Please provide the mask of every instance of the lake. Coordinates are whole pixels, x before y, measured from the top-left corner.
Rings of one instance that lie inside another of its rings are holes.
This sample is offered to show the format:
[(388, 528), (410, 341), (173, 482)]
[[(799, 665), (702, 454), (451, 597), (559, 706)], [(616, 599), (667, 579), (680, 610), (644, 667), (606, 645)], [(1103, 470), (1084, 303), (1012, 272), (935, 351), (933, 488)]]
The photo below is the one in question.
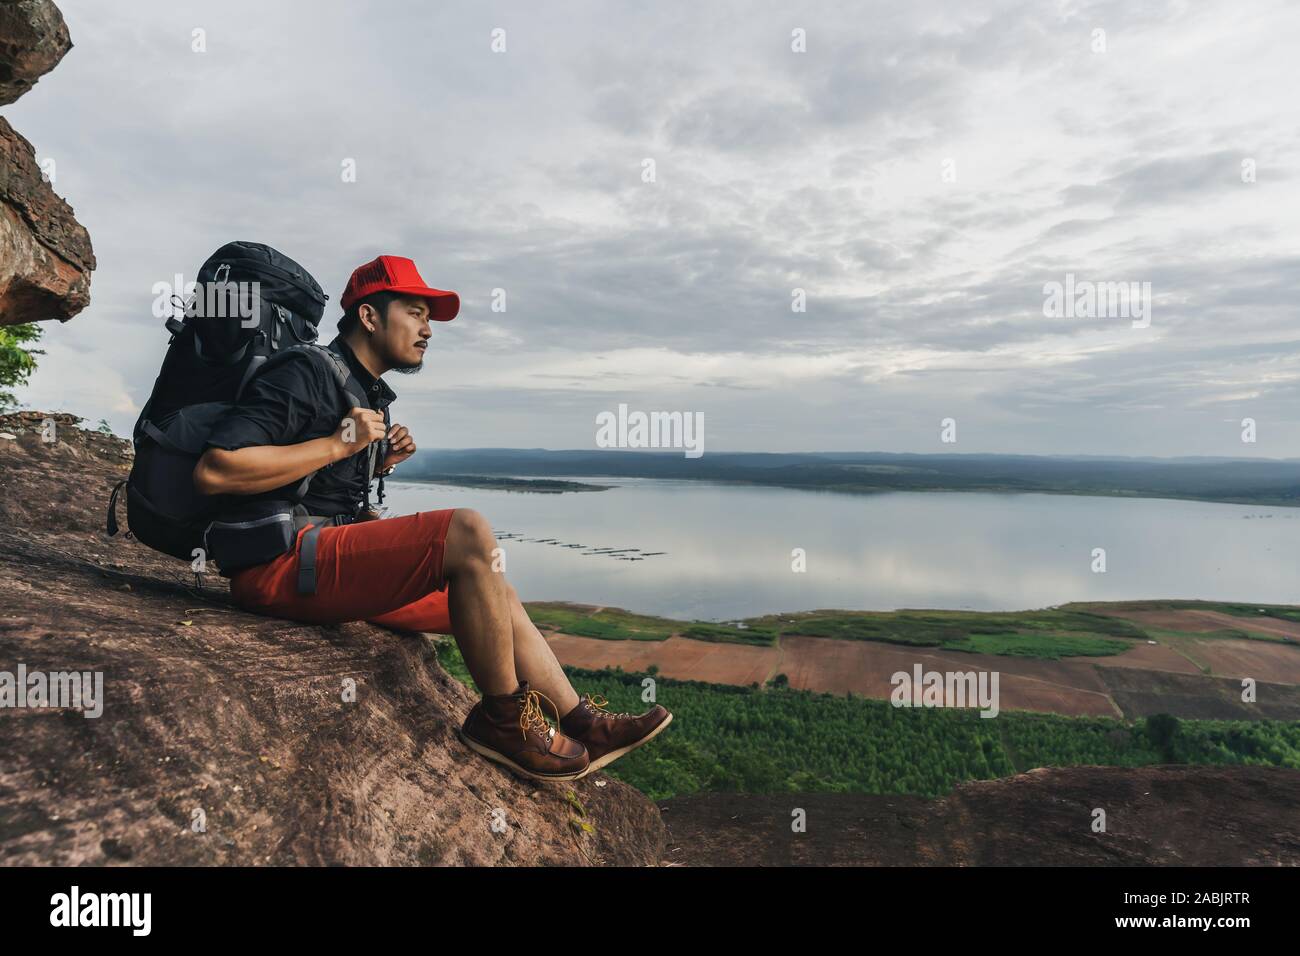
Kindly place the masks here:
[[(1169, 500), (1026, 494), (900, 492), (864, 495), (669, 480), (577, 477), (572, 480), (616, 486), (607, 491), (543, 494), (391, 481), (387, 485), (390, 514), (451, 507), (473, 507), (489, 518), (505, 549), (506, 572), (524, 600), (566, 600), (686, 619), (725, 620), (773, 612), (827, 608), (889, 610), (903, 607), (988, 610), (1040, 608), (1072, 601), (1176, 598), (1300, 604), (1300, 509)], [(792, 550), (800, 547), (806, 556), (806, 572), (792, 571)], [(1105, 548), (1106, 573), (1092, 571), (1094, 548)]]

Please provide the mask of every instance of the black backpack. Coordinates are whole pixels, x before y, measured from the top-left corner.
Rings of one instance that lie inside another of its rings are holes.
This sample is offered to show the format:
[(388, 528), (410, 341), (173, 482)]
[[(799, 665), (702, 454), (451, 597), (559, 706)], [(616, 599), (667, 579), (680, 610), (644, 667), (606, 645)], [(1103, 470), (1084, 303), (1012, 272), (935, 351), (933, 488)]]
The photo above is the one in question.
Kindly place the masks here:
[[(213, 520), (240, 500), (229, 496), (203, 496), (194, 489), (193, 472), (211, 431), (254, 376), (289, 357), (290, 352), (305, 352), (326, 366), (337, 381), (343, 411), (362, 404), (346, 363), (336, 353), (314, 344), (327, 297), (313, 277), (302, 266), (268, 246), (249, 242), (228, 242), (201, 266), (194, 296), (185, 306), (183, 320), (173, 317), (164, 323), (171, 335), (160, 373), (132, 433), (136, 456), (129, 476), (112, 490), (105, 529), (110, 536), (117, 534), (116, 502), (125, 485), (128, 527), (135, 537), (151, 548), (190, 561), (201, 548), (206, 553), (204, 533)], [(302, 499), (313, 476), (308, 474), (288, 497), (294, 504)]]

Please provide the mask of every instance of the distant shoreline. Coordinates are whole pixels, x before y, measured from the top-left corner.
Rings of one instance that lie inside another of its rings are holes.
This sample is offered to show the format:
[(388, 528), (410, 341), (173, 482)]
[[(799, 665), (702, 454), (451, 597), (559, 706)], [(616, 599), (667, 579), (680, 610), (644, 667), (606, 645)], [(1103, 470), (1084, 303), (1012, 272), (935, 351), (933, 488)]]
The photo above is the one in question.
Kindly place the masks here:
[(557, 494), (573, 492), (589, 492), (609, 490), (613, 485), (599, 485), (559, 479), (529, 479), (495, 476), (443, 474), (414, 477), (401, 477), (400, 481), (414, 483), (428, 483), (470, 488), (491, 489), (527, 493)]
[[(753, 488), (766, 488), (864, 496), (902, 493), (933, 494), (1050, 495), (1066, 497), (1089, 497), (1134, 500), (1190, 501), (1198, 503), (1300, 509), (1300, 500), (1266, 496), (1216, 497), (1202, 495), (1103, 489), (1029, 488), (1003, 486), (919, 487), (857, 486), (846, 484), (793, 483), (742, 478), (655, 476), (609, 476), (594, 477), (633, 478), (648, 481), (693, 481), (701, 484)], [(540, 493), (556, 493), (611, 490), (619, 485), (599, 485), (569, 480), (478, 475), (435, 475), (415, 477), (402, 477), (394, 480), (415, 484), (441, 484), (451, 486)]]
[(1026, 456), (851, 454), (789, 454), (713, 453), (697, 459), (622, 450), (588, 452), (509, 449), (420, 451), (406, 468), (427, 482), (437, 477), (482, 482), (471, 487), (510, 487), (512, 482), (561, 481), (556, 489), (518, 484), (518, 490), (593, 490), (604, 486), (562, 481), (570, 478), (686, 480), (733, 485), (856, 494), (891, 492), (1050, 494), (1093, 497), (1159, 499), (1284, 508), (1300, 508), (1300, 460), (1226, 460), (1060, 459)]

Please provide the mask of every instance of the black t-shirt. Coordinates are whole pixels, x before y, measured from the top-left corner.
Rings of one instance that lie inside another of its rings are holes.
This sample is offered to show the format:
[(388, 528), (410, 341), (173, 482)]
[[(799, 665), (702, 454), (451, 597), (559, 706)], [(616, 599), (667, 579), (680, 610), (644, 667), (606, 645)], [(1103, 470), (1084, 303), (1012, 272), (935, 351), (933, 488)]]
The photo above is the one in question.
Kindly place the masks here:
[[(237, 403), (214, 428), (208, 439), (207, 446), (230, 450), (267, 445), (290, 445), (334, 434), (344, 413), (336, 379), (320, 362), (305, 354), (285, 360), (252, 380)], [(368, 453), (364, 451), (320, 470), (315, 475), (302, 502), (310, 514), (324, 516), (355, 515), (365, 496)], [(335, 338), (327, 347), (342, 356), (364, 390), (363, 398), (370, 409), (384, 410), (396, 397), (387, 384), (371, 375), (340, 338)]]

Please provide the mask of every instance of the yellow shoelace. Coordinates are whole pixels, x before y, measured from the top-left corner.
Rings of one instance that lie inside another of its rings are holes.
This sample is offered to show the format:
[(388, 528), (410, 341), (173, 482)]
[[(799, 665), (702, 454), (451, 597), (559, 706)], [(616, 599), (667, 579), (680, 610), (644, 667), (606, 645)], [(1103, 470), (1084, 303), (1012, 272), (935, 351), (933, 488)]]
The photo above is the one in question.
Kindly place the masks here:
[(526, 695), (520, 719), (521, 733), (526, 741), (528, 729), (534, 729), (543, 736), (547, 737), (554, 732), (547, 719), (541, 706), (541, 701), (544, 700), (551, 705), (552, 709), (556, 714), (557, 725), (560, 719), (557, 706), (552, 701), (539, 691), (529, 690)]
[(625, 713), (614, 713), (607, 710), (609, 702), (607, 698), (602, 695), (587, 695), (586, 698), (594, 711), (601, 716), (615, 718), (629, 717), (633, 715)]

